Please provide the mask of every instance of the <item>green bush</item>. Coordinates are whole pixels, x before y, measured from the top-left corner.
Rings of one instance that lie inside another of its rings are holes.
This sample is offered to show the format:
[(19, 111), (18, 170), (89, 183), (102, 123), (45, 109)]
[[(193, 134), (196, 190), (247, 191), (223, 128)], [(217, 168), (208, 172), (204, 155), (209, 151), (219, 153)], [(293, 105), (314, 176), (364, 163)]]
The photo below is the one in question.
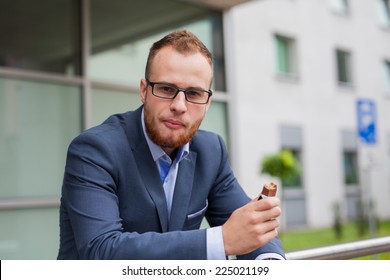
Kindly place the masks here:
[(292, 180), (297, 177), (300, 173), (300, 169), (298, 163), (293, 154), (290, 150), (284, 149), (278, 153), (266, 156), (263, 160), (261, 164), (261, 173), (268, 174), (274, 177), (276, 177), (284, 181)]

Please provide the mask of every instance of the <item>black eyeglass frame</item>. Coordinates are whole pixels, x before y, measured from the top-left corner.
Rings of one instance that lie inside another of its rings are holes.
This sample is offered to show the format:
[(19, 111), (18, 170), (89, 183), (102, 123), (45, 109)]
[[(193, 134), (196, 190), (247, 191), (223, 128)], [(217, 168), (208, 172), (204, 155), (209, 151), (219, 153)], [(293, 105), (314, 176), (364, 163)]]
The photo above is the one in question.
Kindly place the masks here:
[[(168, 99), (172, 100), (175, 99), (179, 92), (183, 92), (185, 96), (186, 101), (193, 104), (206, 104), (209, 102), (211, 95), (212, 97), (213, 92), (210, 88), (210, 90), (206, 90), (194, 87), (186, 88), (180, 88), (174, 85), (169, 83), (159, 82), (152, 82), (147, 79), (146, 80), (147, 84), (149, 84), (152, 88), (152, 94), (157, 97), (160, 98), (164, 99)], [(158, 95), (157, 96), (154, 92), (154, 85), (166, 85), (168, 86), (176, 89), (176, 93), (171, 97), (165, 97)], [(195, 90), (204, 92), (208, 93), (208, 97), (206, 101), (204, 102), (195, 102), (188, 99), (187, 95), (187, 91), (191, 91), (189, 90)]]

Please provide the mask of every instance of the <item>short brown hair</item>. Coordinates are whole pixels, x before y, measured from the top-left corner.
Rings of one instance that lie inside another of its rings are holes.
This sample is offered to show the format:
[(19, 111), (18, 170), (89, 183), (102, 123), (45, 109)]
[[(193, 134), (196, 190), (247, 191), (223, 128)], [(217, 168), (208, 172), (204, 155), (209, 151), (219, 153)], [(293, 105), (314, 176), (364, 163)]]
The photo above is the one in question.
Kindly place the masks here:
[(150, 70), (152, 61), (160, 49), (161, 49), (167, 46), (171, 46), (177, 51), (182, 54), (192, 54), (198, 52), (202, 54), (206, 58), (212, 68), (213, 66), (213, 60), (211, 52), (207, 48), (193, 33), (186, 30), (181, 30), (179, 31), (175, 31), (170, 33), (158, 41), (154, 43), (150, 49), (147, 61), (145, 72), (145, 78), (148, 79), (150, 74)]

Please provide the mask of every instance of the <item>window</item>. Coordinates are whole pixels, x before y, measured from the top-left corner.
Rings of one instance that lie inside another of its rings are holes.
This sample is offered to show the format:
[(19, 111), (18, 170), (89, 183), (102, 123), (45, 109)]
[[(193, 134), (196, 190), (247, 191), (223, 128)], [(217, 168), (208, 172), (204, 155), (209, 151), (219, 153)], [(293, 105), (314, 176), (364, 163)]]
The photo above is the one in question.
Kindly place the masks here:
[[(295, 175), (294, 177), (283, 180), (282, 179), (282, 183), (283, 187), (290, 188), (301, 188), (302, 186), (302, 170), (300, 169), (301, 172), (300, 173)], [(302, 165), (302, 153), (301, 149), (293, 148), (283, 148), (290, 151), (293, 155), (299, 166), (300, 168)]]
[(358, 146), (357, 141), (356, 132), (351, 130), (345, 130), (341, 132), (342, 150), (342, 154), (343, 166), (344, 176), (343, 181), (346, 186), (355, 186), (359, 184), (358, 161)]
[(336, 50), (337, 71), (337, 78), (339, 83), (345, 85), (350, 84), (352, 83), (351, 66), (351, 56), (349, 52), (341, 50)]
[(358, 185), (359, 182), (358, 177), (358, 168), (357, 151), (351, 151), (345, 150), (344, 152), (343, 150), (343, 155), (344, 175), (344, 184), (347, 185)]
[(275, 35), (276, 53), (277, 73), (283, 75), (292, 75), (297, 74), (296, 50), (295, 41), (294, 39), (278, 35)]
[(98, 125), (108, 118), (111, 115), (120, 112), (125, 112), (130, 110), (134, 110), (139, 107), (142, 103), (139, 97), (139, 93), (126, 90), (113, 89), (94, 87), (92, 90), (92, 94), (91, 103), (93, 111), (92, 118), (92, 126)]
[(284, 226), (290, 227), (291, 226), (305, 226), (307, 223), (307, 211), (306, 209), (307, 199), (304, 188), (304, 174), (305, 174), (303, 158), (304, 153), (303, 148), (303, 129), (299, 126), (287, 124), (282, 124), (280, 127), (280, 139), (281, 149), (287, 150), (291, 151), (298, 164), (300, 172), (295, 176), (287, 180), (282, 180), (281, 185), (282, 185), (283, 207), (283, 212), (285, 215)]
[(349, 219), (356, 219), (359, 212), (359, 208), (358, 203), (361, 198), (361, 189), (359, 186), (359, 170), (358, 153), (358, 149), (357, 132), (352, 129), (348, 130), (341, 130), (341, 139), (340, 162), (342, 171), (340, 181), (340, 183), (344, 185), (344, 192), (346, 212), (346, 217)]
[(348, 0), (329, 0), (329, 4), (330, 4), (332, 10), (337, 13), (342, 14), (347, 14), (349, 11), (349, 5)]
[(59, 197), (59, 185), (62, 178), (66, 151), (71, 139), (81, 131), (80, 95), (80, 88), (76, 86), (3, 78), (0, 77), (0, 187), (0, 198), (39, 197)]
[(230, 142), (228, 136), (228, 124), (226, 121), (228, 113), (228, 109), (225, 102), (219, 102), (215, 100), (211, 103), (210, 109), (207, 113), (202, 123), (201, 128), (202, 129), (213, 131), (219, 134), (224, 140), (229, 150)]
[(385, 90), (385, 94), (390, 97), (390, 61), (385, 61), (384, 64), (384, 72)]
[[(164, 31), (133, 40), (121, 39), (117, 45), (113, 44), (106, 48), (92, 53), (89, 60), (91, 77), (95, 80), (100, 80), (104, 81), (117, 82), (124, 84), (130, 84), (138, 86), (140, 78), (144, 76), (146, 60), (151, 45), (169, 32), (174, 30), (165, 29)], [(217, 43), (219, 34), (222, 29), (221, 17), (218, 15), (206, 18), (188, 24), (184, 24), (175, 28), (177, 30), (185, 28), (197, 35), (213, 54), (214, 62), (214, 69), (215, 73), (213, 84), (214, 89), (222, 91), (225, 90), (224, 73), (224, 62), (221, 56), (222, 50), (222, 46)], [(99, 25), (99, 17), (95, 18), (93, 13), (92, 16), (93, 22), (92, 29)], [(128, 14), (124, 12), (123, 17), (128, 18)], [(99, 42), (98, 37), (91, 43)], [(107, 2), (107, 5), (112, 5), (111, 2)], [(129, 1), (128, 6), (132, 5)]]
[(81, 30), (79, 29), (80, 21), (80, 14), (79, 1), (60, 0), (56, 1), (46, 0), (27, 1), (19, 0), (2, 1), (0, 12), (0, 66), (11, 67), (20, 69), (35, 70), (59, 74), (75, 75), (79, 75), (81, 70), (81, 48), (80, 37)]
[(302, 180), (303, 173), (302, 154), (302, 128), (300, 127), (286, 125), (282, 125), (280, 129), (281, 139), (281, 148), (287, 150), (291, 151), (298, 164), (300, 169), (300, 173), (293, 177), (287, 180), (282, 180), (282, 185), (287, 188), (302, 188), (303, 183)]
[(91, 7), (91, 55), (89, 59), (90, 75), (95, 80), (134, 85), (138, 87), (140, 78), (144, 76), (146, 60), (149, 50), (152, 44), (170, 31), (186, 28), (197, 35), (213, 54), (214, 62), (214, 75), (213, 88), (220, 91), (225, 91), (225, 79), (221, 13), (213, 12), (196, 5), (190, 5), (184, 1), (161, 0), (157, 1), (151, 0), (135, 1), (119, 0), (113, 1), (96, 0), (90, 1)]
[(388, 0), (377, 0), (378, 11), (380, 24), (383, 26), (390, 27), (390, 1)]

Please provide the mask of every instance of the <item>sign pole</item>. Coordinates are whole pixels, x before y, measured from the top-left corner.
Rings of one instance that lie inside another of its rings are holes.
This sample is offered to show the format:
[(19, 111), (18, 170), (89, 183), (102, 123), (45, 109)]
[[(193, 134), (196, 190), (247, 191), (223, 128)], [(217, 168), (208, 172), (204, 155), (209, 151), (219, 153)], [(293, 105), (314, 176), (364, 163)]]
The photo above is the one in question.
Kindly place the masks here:
[(371, 236), (375, 237), (377, 233), (376, 230), (377, 227), (372, 194), (371, 187), (371, 175), (375, 162), (373, 149), (377, 143), (376, 122), (376, 106), (374, 101), (370, 99), (358, 99), (356, 103), (358, 126), (358, 135), (361, 158), (362, 169), (365, 180), (362, 180), (362, 191), (364, 208), (367, 214), (369, 229)]

